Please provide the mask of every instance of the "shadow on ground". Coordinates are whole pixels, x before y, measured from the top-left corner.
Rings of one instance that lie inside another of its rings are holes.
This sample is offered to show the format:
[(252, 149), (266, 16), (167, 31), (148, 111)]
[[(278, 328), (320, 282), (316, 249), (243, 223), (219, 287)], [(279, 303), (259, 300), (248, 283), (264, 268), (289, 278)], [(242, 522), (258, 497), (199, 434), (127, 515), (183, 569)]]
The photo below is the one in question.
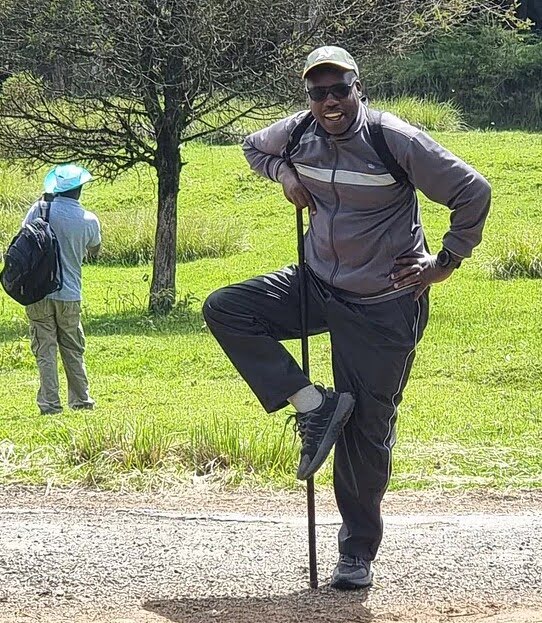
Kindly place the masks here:
[(367, 598), (367, 591), (358, 591), (342, 593), (329, 589), (307, 590), (285, 595), (271, 595), (267, 597), (211, 597), (203, 599), (184, 598), (169, 600), (152, 600), (143, 604), (144, 609), (175, 623), (208, 623), (213, 620), (222, 623), (301, 623), (367, 623), (376, 619), (363, 604)]

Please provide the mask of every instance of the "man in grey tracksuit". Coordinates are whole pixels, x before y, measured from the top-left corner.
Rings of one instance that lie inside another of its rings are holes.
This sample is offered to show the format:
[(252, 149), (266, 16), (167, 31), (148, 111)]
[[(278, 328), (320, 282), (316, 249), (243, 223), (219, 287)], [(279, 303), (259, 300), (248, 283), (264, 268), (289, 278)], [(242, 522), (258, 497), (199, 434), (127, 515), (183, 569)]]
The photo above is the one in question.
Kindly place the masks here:
[[(380, 124), (390, 152), (408, 176), (409, 183), (399, 183), (389, 173), (374, 148), (368, 128), (368, 111), (363, 97), (357, 65), (347, 51), (330, 45), (310, 53), (303, 74), (313, 120), (289, 156), (294, 168), (288, 167), (285, 150), (289, 137), (306, 112), (295, 114), (247, 137), (244, 144), (245, 157), (256, 172), (282, 185), (286, 198), (299, 209), (308, 207), (311, 217), (305, 243), (308, 280), (308, 329), (311, 334), (330, 332), (335, 391), (313, 385), (279, 341), (299, 337), (299, 274), (296, 265), (213, 292), (203, 307), (209, 329), (269, 413), (290, 404), (294, 406), (302, 444), (298, 477), (304, 479), (315, 473), (335, 443), (334, 484), (337, 502), (343, 521), (338, 537), (340, 557), (331, 579), (336, 588), (362, 588), (372, 582), (371, 565), (383, 537), (380, 504), (390, 479), (397, 410), (410, 372), (416, 347), (428, 320), (428, 287), (449, 277), (479, 242), (490, 203), (490, 185), (481, 175), (420, 130), (384, 112)], [(435, 257), (426, 250), (415, 188), (450, 209), (450, 227), (443, 237), (443, 247)]]

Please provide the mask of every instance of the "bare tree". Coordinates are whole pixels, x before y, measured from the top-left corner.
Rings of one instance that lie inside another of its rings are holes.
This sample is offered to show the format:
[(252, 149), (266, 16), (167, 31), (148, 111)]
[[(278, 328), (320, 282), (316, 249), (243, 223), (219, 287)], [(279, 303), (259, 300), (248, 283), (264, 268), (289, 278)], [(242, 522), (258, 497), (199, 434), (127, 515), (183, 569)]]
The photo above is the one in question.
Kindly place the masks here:
[(158, 211), (150, 309), (155, 312), (169, 312), (175, 300), (177, 198), (180, 184), (182, 144), (224, 128), (239, 118), (264, 110), (266, 106), (301, 98), (298, 76), (303, 58), (314, 45), (334, 42), (364, 54), (369, 50), (408, 49), (431, 32), (464, 17), (472, 9), (470, 0), (292, 0), (276, 0), (272, 5), (262, 0), (63, 0), (52, 3), (48, 0), (0, 0), (0, 68), (15, 78), (5, 81), (0, 96), (0, 152), (35, 165), (76, 159), (91, 165), (110, 178), (142, 162), (156, 169), (158, 181)]

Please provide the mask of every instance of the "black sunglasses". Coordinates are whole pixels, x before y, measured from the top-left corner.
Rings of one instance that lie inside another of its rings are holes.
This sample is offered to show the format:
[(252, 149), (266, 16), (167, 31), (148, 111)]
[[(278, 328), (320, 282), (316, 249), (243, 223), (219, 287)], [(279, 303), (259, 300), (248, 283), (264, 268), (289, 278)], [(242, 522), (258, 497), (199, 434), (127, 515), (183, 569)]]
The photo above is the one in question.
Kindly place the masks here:
[(330, 93), (335, 99), (344, 99), (349, 95), (352, 88), (357, 79), (354, 79), (350, 84), (342, 83), (334, 84), (328, 87), (314, 87), (310, 89), (306, 89), (307, 94), (309, 95), (310, 99), (316, 102), (321, 102), (325, 100)]

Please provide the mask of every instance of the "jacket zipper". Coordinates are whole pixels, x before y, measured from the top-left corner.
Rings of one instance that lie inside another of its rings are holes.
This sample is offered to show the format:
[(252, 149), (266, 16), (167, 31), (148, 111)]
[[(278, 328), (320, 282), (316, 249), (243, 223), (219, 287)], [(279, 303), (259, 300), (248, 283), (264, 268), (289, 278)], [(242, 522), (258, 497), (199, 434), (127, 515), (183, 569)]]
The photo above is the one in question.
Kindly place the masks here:
[(334, 285), (334, 280), (339, 268), (339, 258), (334, 245), (334, 219), (340, 207), (340, 201), (335, 184), (335, 179), (338, 161), (338, 152), (336, 144), (332, 141), (331, 146), (335, 153), (335, 157), (332, 172), (331, 183), (336, 200), (334, 209), (331, 216), (330, 225), (330, 230), (329, 239), (331, 248), (335, 257), (335, 264), (330, 279), (330, 285)]

